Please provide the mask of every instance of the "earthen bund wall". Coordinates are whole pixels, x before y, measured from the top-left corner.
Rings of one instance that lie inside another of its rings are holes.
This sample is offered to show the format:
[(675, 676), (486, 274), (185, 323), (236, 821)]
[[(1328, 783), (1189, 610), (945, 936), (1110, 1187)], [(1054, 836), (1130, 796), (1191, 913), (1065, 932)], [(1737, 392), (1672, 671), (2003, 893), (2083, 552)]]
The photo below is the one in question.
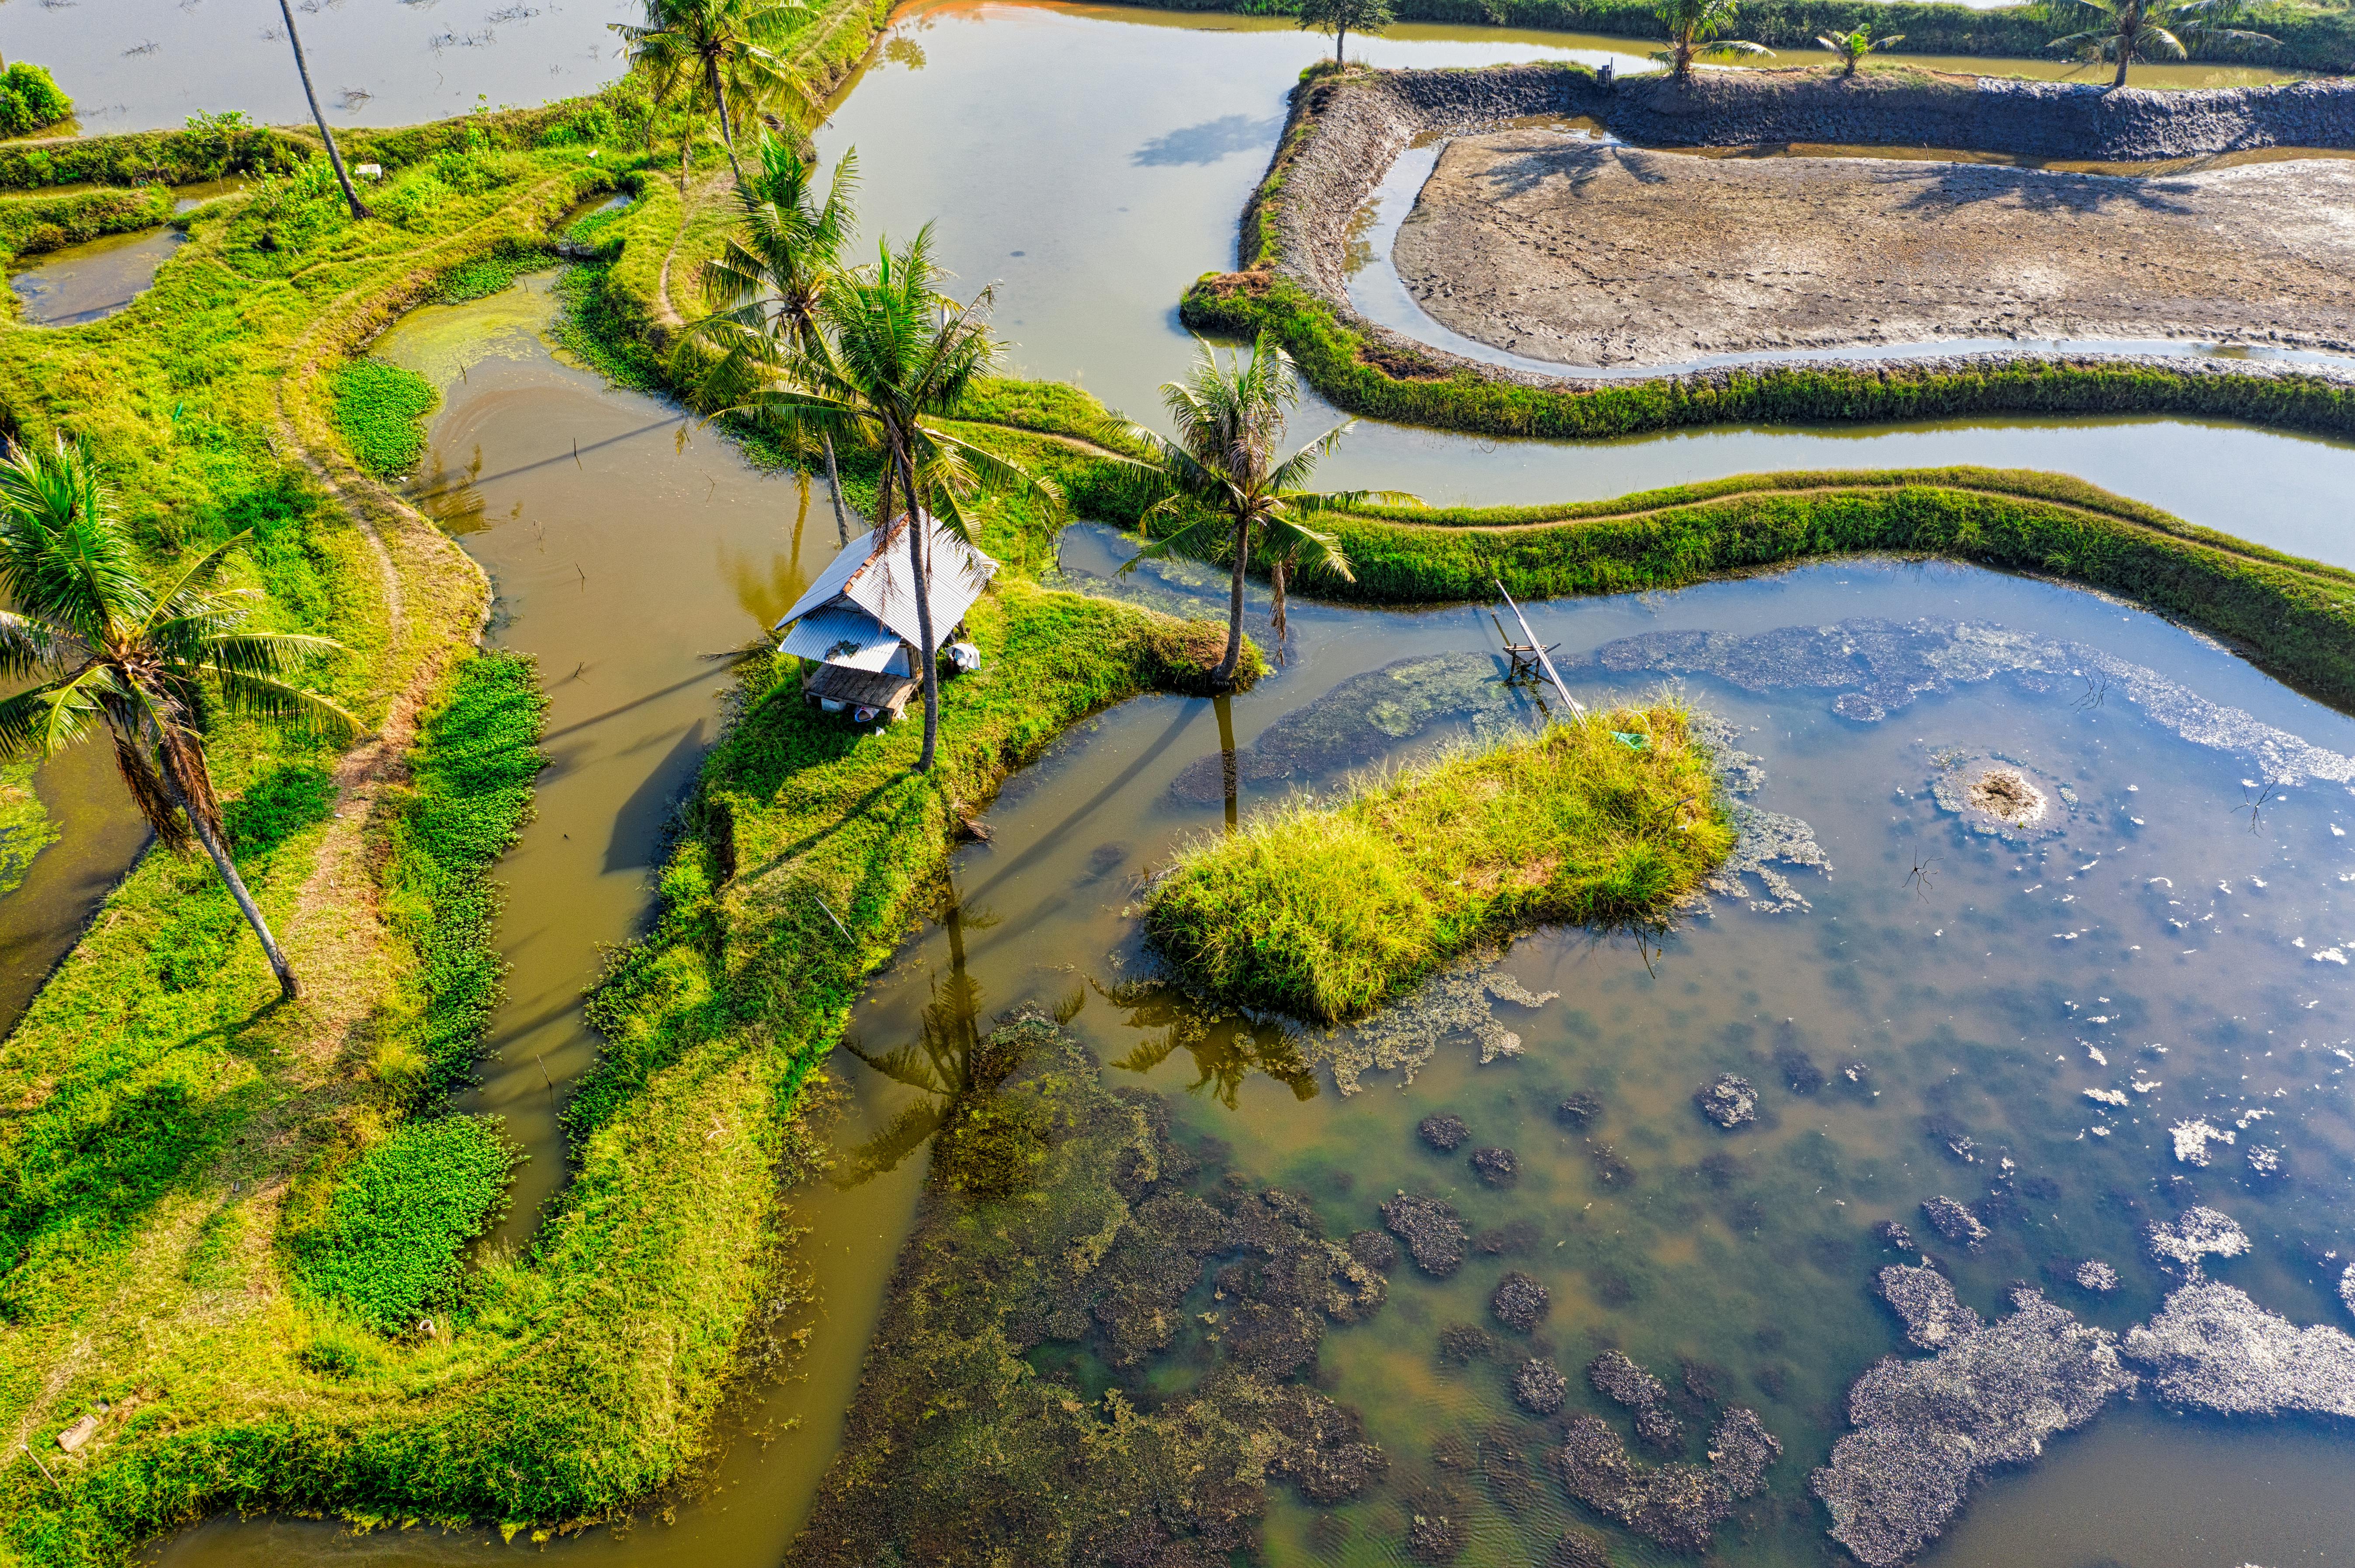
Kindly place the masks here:
[[(1366, 71), (1309, 80), (1295, 91), (1285, 137), (1255, 203), (1266, 250), (1241, 265), (1267, 267), (1308, 287), (1353, 330), (1433, 369), (1534, 386), (1584, 388), (1602, 383), (1477, 364), (1364, 320), (1349, 305), (1346, 285), (1350, 222), (1410, 144), (1536, 118), (1586, 118), (1630, 143), (1670, 148), (1798, 143), (1954, 150), (2040, 160), (2150, 163), (2287, 148), (2355, 151), (2355, 80), (2336, 79), (2257, 88), (2158, 91), (2054, 82), (1869, 71), (1850, 80), (1822, 72), (1703, 71), (1683, 85), (1661, 76), (1608, 79), (1554, 64), (1456, 70)], [(2269, 366), (2171, 357), (2145, 361), (2207, 373), (2270, 374)], [(2015, 358), (2000, 353), (1904, 361), (1916, 370)]]

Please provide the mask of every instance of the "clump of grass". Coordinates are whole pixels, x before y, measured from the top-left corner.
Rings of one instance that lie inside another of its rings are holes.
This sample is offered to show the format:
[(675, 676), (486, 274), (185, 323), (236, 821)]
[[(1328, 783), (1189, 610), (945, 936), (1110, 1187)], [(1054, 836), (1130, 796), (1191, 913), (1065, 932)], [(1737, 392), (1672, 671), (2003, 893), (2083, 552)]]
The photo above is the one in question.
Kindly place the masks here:
[(1324, 808), (1305, 798), (1256, 815), (1233, 834), (1188, 848), (1146, 897), (1146, 922), (1153, 941), (1190, 979), (1226, 999), (1329, 1022), (1366, 1013), (1469, 948), (1541, 923), (1658, 924), (1732, 848), (1735, 831), (1719, 802), (1707, 755), (1691, 741), (1682, 709), (1658, 704), (1595, 715), (1487, 748), (1460, 751), (1366, 788), (1341, 805)]
[(423, 419), (439, 402), (438, 390), (418, 372), (370, 357), (353, 360), (337, 371), (332, 380), (335, 421), (362, 468), (379, 477), (395, 477), (408, 473), (421, 456), (426, 438)]
[(382, 1332), (406, 1328), (448, 1297), (461, 1278), (464, 1245), (481, 1234), (506, 1202), (508, 1176), (520, 1156), (504, 1138), (496, 1118), (454, 1115), (403, 1125), (356, 1161), (341, 1179), (323, 1223), (298, 1245), (297, 1275), (311, 1293), (346, 1307), (357, 1320)]
[(0, 136), (15, 137), (27, 135), (67, 119), (74, 112), (71, 99), (59, 88), (46, 68), (21, 60), (9, 63), (0, 74)]

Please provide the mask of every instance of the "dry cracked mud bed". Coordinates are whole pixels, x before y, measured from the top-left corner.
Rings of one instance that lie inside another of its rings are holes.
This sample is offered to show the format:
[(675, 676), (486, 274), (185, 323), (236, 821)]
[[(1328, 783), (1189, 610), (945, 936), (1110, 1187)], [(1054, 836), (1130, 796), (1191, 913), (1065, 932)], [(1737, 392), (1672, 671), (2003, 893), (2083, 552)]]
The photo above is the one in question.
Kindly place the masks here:
[(2321, 348), (2355, 342), (2355, 163), (2319, 157), (2144, 178), (2063, 173), (2009, 165), (1866, 158), (1705, 158), (1526, 129), (1455, 140), (1444, 153), (1393, 249), (1400, 277), (1430, 315), (1455, 331), (1521, 355), (1574, 365), (1669, 364), (1724, 354), (1961, 338), (2261, 338)]

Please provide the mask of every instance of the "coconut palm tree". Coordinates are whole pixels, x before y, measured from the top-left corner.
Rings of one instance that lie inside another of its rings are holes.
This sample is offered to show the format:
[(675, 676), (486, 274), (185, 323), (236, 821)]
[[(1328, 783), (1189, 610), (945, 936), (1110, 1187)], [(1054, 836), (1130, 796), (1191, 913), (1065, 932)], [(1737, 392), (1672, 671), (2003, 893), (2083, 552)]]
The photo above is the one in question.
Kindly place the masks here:
[(334, 172), (355, 219), (366, 219), (373, 215), (362, 201), (350, 180), (333, 133), (324, 117), (307, 67), (307, 62), (295, 24), (290, 0), (280, 0), (282, 16), (304, 90)]
[(822, 107), (811, 91), (775, 52), (806, 6), (804, 0), (645, 0), (645, 24), (608, 24), (623, 39), (623, 52), (634, 64), (644, 63), (655, 75), (657, 103), (683, 80), (712, 101), (731, 169), (741, 184), (743, 176), (734, 140), (730, 101), (754, 109), (786, 95), (821, 113)]
[[(822, 203), (816, 200), (816, 163), (764, 132), (757, 147), (758, 170), (738, 188), (745, 217), (745, 234), (728, 238), (721, 255), (704, 262), (701, 277), (706, 296), (716, 308), (691, 333), (719, 347), (723, 358), (709, 376), (720, 389), (747, 371), (756, 380), (773, 347), (804, 357), (818, 354), (823, 341), (822, 305), (855, 224), (850, 199), (858, 180), (855, 149), (843, 153)], [(818, 432), (840, 543), (848, 543), (847, 525), (832, 433)]]
[(876, 507), (880, 549), (906, 539), (918, 621), (925, 728), (918, 771), (930, 772), (936, 759), (938, 727), (937, 634), (931, 622), (929, 528), (908, 526), (925, 514), (954, 536), (976, 543), (975, 499), (986, 489), (1024, 494), (1060, 508), (1062, 495), (1052, 482), (955, 434), (943, 421), (958, 407), (974, 381), (993, 368), (1001, 348), (987, 328), (991, 290), (962, 304), (940, 292), (944, 276), (932, 255), (930, 224), (897, 253), (881, 241), (877, 264), (834, 274), (820, 298), (820, 334), (811, 346), (772, 340), (757, 357), (748, 352), (738, 363), (759, 370), (757, 383), (720, 412), (738, 412), (786, 428), (857, 442), (882, 458)]
[(1906, 36), (1900, 34), (1873, 38), (1869, 25), (1859, 27), (1846, 34), (1819, 35), (1817, 42), (1838, 57), (1844, 66), (1841, 74), (1844, 79), (1854, 76), (1863, 58), (1873, 52), (1890, 49)]
[(1146, 560), (1186, 550), (1227, 553), (1231, 560), (1229, 638), (1212, 683), (1231, 687), (1240, 663), (1246, 571), (1257, 550), (1273, 550), (1277, 560), (1349, 580), (1349, 565), (1337, 542), (1298, 520), (1326, 509), (1373, 498), (1413, 503), (1414, 497), (1391, 492), (1316, 493), (1304, 488), (1317, 462), (1333, 451), (1355, 421), (1346, 421), (1280, 462), (1273, 456), (1284, 432), (1285, 412), (1300, 397), (1293, 362), (1271, 334), (1263, 332), (1247, 360), (1231, 353), (1224, 361), (1205, 343), (1188, 378), (1160, 389), (1175, 438), (1131, 423), (1118, 431), (1148, 454), (1136, 464), (1157, 496), (1140, 520), (1148, 528), (1156, 517), (1184, 519), (1172, 532), (1148, 544), (1119, 569), (1125, 573)]
[(214, 586), (239, 536), (201, 556), (161, 592), (149, 588), (89, 453), (60, 438), (50, 451), (18, 447), (0, 465), (0, 591), (15, 608), (0, 613), (0, 676), (39, 677), (31, 688), (0, 702), (0, 756), (44, 756), (105, 731), (133, 803), (166, 848), (179, 854), (200, 843), (261, 944), (287, 999), (300, 995), (297, 979), (234, 865), (206, 755), (203, 721), (208, 697), (229, 711), (348, 734), (357, 722), (328, 699), (289, 684), (287, 677), (306, 659), (339, 646), (326, 638), (261, 631), (250, 624), (254, 594)]
[(2072, 51), (2087, 63), (2115, 61), (2117, 69), (2112, 87), (2125, 87), (2131, 63), (2188, 59), (2190, 45), (2211, 39), (2264, 48), (2277, 47), (2278, 40), (2269, 35), (2224, 26), (2238, 15), (2238, 0), (2074, 0), (2074, 11), (2090, 25), (2082, 30), (2053, 40), (2050, 48)]
[(1665, 0), (1654, 13), (1667, 29), (1670, 48), (1655, 52), (1652, 58), (1670, 64), (1673, 78), (1679, 82), (1689, 81), (1696, 58), (1733, 54), (1768, 54), (1772, 51), (1753, 42), (1722, 38), (1719, 35), (1737, 18), (1738, 0)]

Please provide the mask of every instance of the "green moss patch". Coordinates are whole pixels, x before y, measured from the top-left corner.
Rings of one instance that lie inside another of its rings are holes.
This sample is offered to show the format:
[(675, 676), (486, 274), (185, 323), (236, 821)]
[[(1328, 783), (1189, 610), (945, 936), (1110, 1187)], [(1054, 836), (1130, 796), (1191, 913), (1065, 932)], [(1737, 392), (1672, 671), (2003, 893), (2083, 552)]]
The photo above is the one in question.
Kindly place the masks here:
[(1328, 1022), (1366, 1013), (1468, 949), (1543, 923), (1650, 924), (1663, 923), (1732, 847), (1734, 830), (1721, 806), (1707, 755), (1690, 741), (1682, 710), (1657, 705), (1590, 715), (1525, 738), (1457, 753), (1369, 787), (1335, 807), (1301, 800), (1258, 814), (1231, 834), (1188, 848), (1146, 897), (1146, 922), (1152, 939), (1188, 979), (1223, 998)]
[(507, 1179), (519, 1155), (505, 1142), (496, 1118), (454, 1115), (403, 1125), (355, 1162), (339, 1182), (324, 1222), (298, 1249), (297, 1275), (314, 1295), (342, 1305), (362, 1322), (382, 1332), (407, 1328), (448, 1297), (461, 1278), (464, 1246), (484, 1232), (506, 1202)]
[(440, 402), (439, 391), (418, 372), (372, 357), (353, 360), (336, 372), (332, 381), (335, 421), (362, 468), (380, 477), (396, 477), (407, 474), (422, 455), (426, 436), (423, 420)]

